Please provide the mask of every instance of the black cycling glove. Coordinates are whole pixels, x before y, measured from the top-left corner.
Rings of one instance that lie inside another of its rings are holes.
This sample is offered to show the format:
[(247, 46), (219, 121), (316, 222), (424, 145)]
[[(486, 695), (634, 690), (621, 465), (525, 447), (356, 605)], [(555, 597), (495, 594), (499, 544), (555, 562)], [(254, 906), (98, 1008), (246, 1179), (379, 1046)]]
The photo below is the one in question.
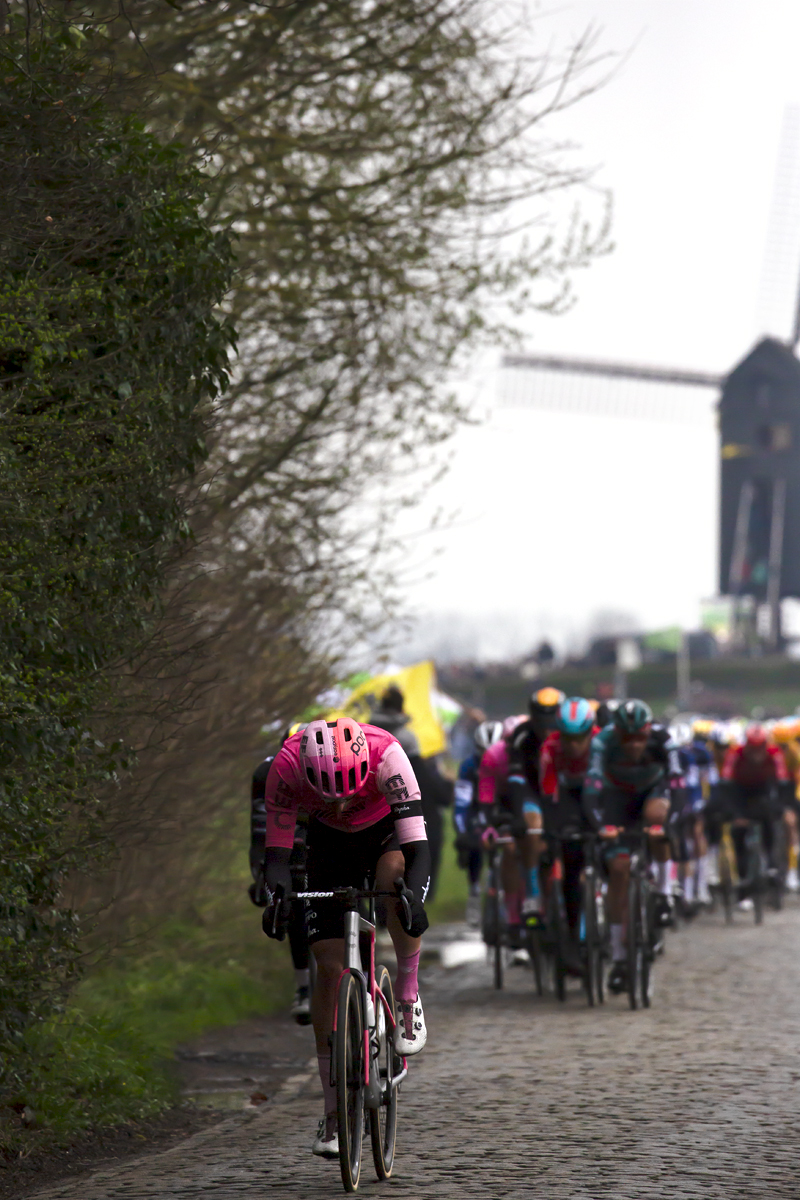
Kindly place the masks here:
[(286, 935), (291, 914), (291, 903), (285, 899), (277, 899), (273, 893), (267, 891), (267, 903), (262, 918), (262, 931), (269, 937), (282, 942)]
[(400, 918), (401, 924), (406, 933), (413, 937), (421, 937), (429, 926), (429, 920), (422, 902), (412, 896), (408, 900), (410, 912), (410, 921), (408, 920), (404, 906), (400, 904)]

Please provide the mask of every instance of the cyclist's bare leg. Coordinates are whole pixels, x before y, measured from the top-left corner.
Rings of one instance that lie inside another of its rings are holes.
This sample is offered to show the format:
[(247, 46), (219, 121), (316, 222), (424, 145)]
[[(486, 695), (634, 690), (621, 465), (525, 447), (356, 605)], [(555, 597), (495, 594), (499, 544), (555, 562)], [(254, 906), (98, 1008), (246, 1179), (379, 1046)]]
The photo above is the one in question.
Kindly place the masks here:
[(317, 969), (316, 981), (311, 1000), (311, 1014), (315, 1037), (318, 1065), (324, 1100), (324, 1110), (326, 1119), (324, 1136), (326, 1140), (334, 1137), (336, 1114), (336, 1089), (331, 1084), (331, 1049), (330, 1042), (338, 983), (343, 968), (345, 944), (343, 939), (326, 939), (313, 943), (311, 949), (316, 961)]
[(627, 853), (617, 853), (611, 859), (608, 866), (609, 882), (607, 897), (607, 912), (611, 942), (611, 959), (616, 962), (623, 961), (625, 957), (624, 929), (627, 910), (627, 896), (630, 867), (630, 859)]
[(524, 885), (519, 863), (519, 857), (516, 845), (503, 845), (500, 869), (501, 880), (504, 893), (508, 920), (510, 925), (519, 925), (521, 920), (520, 901)]
[(311, 1014), (318, 1054), (329, 1054), (329, 1039), (333, 1024), (333, 1019), (338, 983), (344, 966), (344, 938), (341, 939), (327, 939), (315, 942), (311, 948), (316, 961), (317, 975), (311, 1002)]
[(533, 804), (526, 804), (523, 813), (526, 829), (525, 837), (519, 841), (521, 859), (525, 872), (525, 882), (524, 891), (531, 900), (538, 902), (540, 897), (539, 874), (539, 866), (542, 848), (542, 835), (543, 824), (541, 810)]

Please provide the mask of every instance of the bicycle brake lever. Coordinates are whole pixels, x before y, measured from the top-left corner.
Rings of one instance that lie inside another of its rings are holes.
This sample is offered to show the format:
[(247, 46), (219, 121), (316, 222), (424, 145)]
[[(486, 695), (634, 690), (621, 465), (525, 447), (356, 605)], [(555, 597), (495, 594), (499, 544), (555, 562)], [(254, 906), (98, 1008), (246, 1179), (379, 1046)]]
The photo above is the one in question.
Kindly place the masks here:
[(278, 919), (285, 893), (285, 889), (284, 885), (279, 883), (276, 886), (273, 893), (272, 918), (272, 935), (277, 938), (278, 926)]
[(406, 925), (410, 926), (412, 918), (409, 898), (413, 898), (413, 894), (410, 891), (402, 878), (397, 878), (394, 882), (395, 891), (402, 904)]

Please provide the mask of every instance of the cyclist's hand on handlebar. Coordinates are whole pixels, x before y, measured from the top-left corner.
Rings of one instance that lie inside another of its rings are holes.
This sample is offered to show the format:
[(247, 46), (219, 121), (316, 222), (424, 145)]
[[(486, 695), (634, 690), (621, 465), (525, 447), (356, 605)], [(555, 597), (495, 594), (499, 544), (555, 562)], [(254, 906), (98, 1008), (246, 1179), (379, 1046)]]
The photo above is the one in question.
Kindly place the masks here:
[(262, 931), (269, 937), (282, 942), (286, 935), (291, 909), (290, 902), (284, 899), (284, 888), (279, 884), (273, 892), (266, 890), (267, 902), (262, 918)]
[(483, 830), (481, 836), (481, 842), (486, 849), (492, 849), (498, 837), (497, 831), (494, 827), (490, 825)]
[(429, 921), (422, 902), (416, 899), (413, 893), (401, 878), (395, 880), (395, 888), (400, 902), (398, 907), (401, 926), (408, 935), (414, 937), (421, 937), (429, 926)]
[(622, 831), (620, 827), (605, 825), (599, 829), (598, 835), (601, 839), (608, 840), (612, 840), (619, 836)]

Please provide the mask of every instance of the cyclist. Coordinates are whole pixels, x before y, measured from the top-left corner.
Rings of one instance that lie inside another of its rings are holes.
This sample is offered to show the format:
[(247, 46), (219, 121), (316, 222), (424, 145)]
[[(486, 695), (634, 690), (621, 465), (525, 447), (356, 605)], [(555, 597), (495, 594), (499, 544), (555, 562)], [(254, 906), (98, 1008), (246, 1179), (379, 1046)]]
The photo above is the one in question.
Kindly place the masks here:
[(719, 774), (713, 753), (709, 746), (708, 739), (713, 729), (714, 722), (700, 718), (694, 721), (689, 741), (679, 752), (679, 759), (684, 773), (686, 822), (689, 836), (689, 855), (695, 869), (686, 873), (683, 881), (684, 895), (691, 911), (692, 907), (709, 905), (711, 901), (709, 889), (709, 845), (706, 835), (705, 812), (712, 790), (718, 782)]
[[(402, 874), (412, 894), (410, 923), (406, 924), (401, 906), (390, 901), (387, 907), (387, 925), (397, 957), (395, 1050), (406, 1057), (422, 1051), (428, 1036), (417, 981), (421, 936), (429, 924), (424, 906), (430, 883), (430, 858), (418, 784), (406, 754), (395, 738), (384, 730), (343, 717), (334, 721), (316, 720), (286, 741), (274, 760), (266, 782), (265, 882), (271, 898), (264, 920), (264, 931), (273, 936), (273, 918), (278, 917), (276, 935), (283, 937), (288, 906), (284, 903), (276, 913), (275, 887), (291, 888), (289, 864), (298, 810), (308, 813), (308, 891), (328, 891), (345, 886), (361, 887), (366, 877), (379, 890), (392, 890), (394, 880)], [(338, 984), (344, 961), (344, 921), (342, 904), (333, 899), (318, 899), (307, 906), (308, 934), (318, 971), (311, 1007), (325, 1108), (311, 1152), (331, 1159), (338, 1155), (335, 1088), (331, 1085), (330, 1039)]]
[[(682, 784), (680, 762), (667, 730), (654, 723), (650, 707), (641, 700), (633, 699), (620, 703), (614, 713), (613, 722), (593, 738), (589, 769), (585, 778), (583, 800), (587, 810), (608, 835), (615, 835), (639, 824), (666, 827), (670, 809), (669, 789)], [(630, 860), (624, 837), (608, 850), (609, 876), (608, 907), (612, 962), (608, 980), (609, 991), (620, 993), (628, 987), (624, 928)], [(657, 876), (656, 919), (659, 926), (672, 923), (670, 842), (664, 837), (650, 837), (649, 842)]]
[(800, 814), (800, 745), (798, 738), (800, 727), (796, 719), (790, 722), (780, 722), (773, 730), (773, 738), (782, 751), (789, 776), (794, 785), (794, 795), (786, 809), (784, 816), (787, 824), (788, 844), (786, 887), (788, 891), (797, 892), (800, 888), (800, 877), (798, 877), (798, 850), (800, 846), (800, 830), (798, 824), (798, 814)]
[(501, 878), (505, 899), (509, 943), (514, 949), (522, 946), (522, 918), (531, 926), (540, 923), (541, 905), (538, 868), (541, 852), (542, 813), (538, 802), (539, 786), (539, 753), (548, 733), (552, 731), (563, 694), (555, 688), (547, 687), (531, 694), (528, 719), (509, 718), (502, 748), (492, 747), (483, 757), (479, 781), (479, 802), (491, 806), (489, 824), (485, 837), (490, 843), (495, 831), (494, 826), (508, 826), (516, 844), (504, 846), (501, 864)]
[[(783, 811), (792, 798), (793, 788), (782, 752), (777, 746), (769, 744), (766, 732), (761, 725), (754, 723), (748, 726), (743, 744), (730, 747), (726, 754), (721, 774), (722, 785), (719, 802), (733, 819), (732, 832), (740, 880), (747, 877), (746, 825), (751, 821), (759, 821), (762, 831), (762, 843), (770, 865), (773, 870), (774, 822), (782, 817)], [(752, 909), (753, 900), (740, 890), (740, 908)]]
[[(269, 755), (256, 767), (251, 782), (250, 837), (250, 866), (253, 882), (248, 889), (251, 901), (259, 908), (266, 904), (263, 861), (266, 830), (265, 792), (267, 776), (275, 755)], [(304, 903), (293, 902), (288, 926), (288, 937), (295, 978), (295, 992), (290, 1012), (299, 1025), (310, 1024), (310, 994), (309, 953)], [(299, 813), (289, 863), (293, 890), (303, 890), (305, 883), (307, 816)], [(298, 722), (287, 728), (281, 738), (281, 744), (305, 726)]]
[[(545, 833), (560, 834), (566, 831), (579, 832), (598, 829), (591, 811), (587, 813), (583, 805), (583, 785), (589, 762), (592, 738), (599, 730), (595, 724), (595, 713), (589, 701), (578, 697), (565, 699), (560, 706), (556, 730), (548, 735), (541, 749), (539, 760), (539, 793)], [(561, 845), (564, 868), (564, 898), (568, 925), (574, 941), (578, 941), (581, 895), (580, 879), (584, 864), (583, 846), (578, 842), (565, 842)], [(583, 972), (579, 957), (575, 955), (575, 968)]]
[(454, 788), (454, 803), (453, 816), (459, 865), (468, 874), (469, 892), (465, 917), (467, 924), (476, 927), (480, 922), (480, 877), (483, 857), (478, 822), (478, 775), (482, 757), (487, 749), (502, 739), (503, 727), (500, 721), (483, 720), (476, 728), (473, 739), (474, 745), (473, 753), (461, 762)]

